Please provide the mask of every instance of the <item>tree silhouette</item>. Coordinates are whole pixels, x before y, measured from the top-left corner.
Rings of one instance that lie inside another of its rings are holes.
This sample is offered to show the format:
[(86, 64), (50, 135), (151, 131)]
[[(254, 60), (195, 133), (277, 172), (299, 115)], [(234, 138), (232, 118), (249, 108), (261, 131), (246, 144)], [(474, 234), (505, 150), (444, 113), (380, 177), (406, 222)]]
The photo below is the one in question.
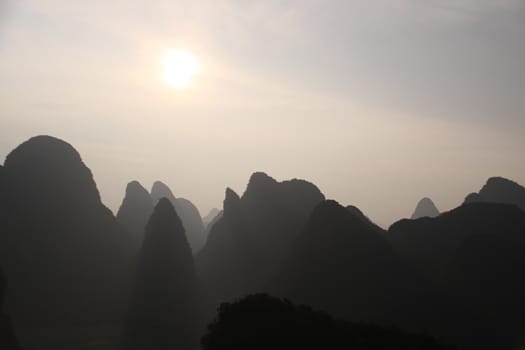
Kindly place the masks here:
[(337, 320), (325, 313), (314, 310), (306, 306), (297, 306), (287, 300), (280, 299), (264, 294), (257, 294), (248, 296), (234, 303), (224, 303), (220, 305), (216, 319), (208, 327), (208, 332), (203, 336), (202, 341), (203, 350), (253, 350), (274, 349), (281, 350), (299, 349), (303, 350), (309, 349), (396, 350), (440, 350), (447, 349), (439, 344), (435, 339), (425, 335), (417, 334), (409, 334), (394, 328), (384, 328), (372, 325), (348, 322)]

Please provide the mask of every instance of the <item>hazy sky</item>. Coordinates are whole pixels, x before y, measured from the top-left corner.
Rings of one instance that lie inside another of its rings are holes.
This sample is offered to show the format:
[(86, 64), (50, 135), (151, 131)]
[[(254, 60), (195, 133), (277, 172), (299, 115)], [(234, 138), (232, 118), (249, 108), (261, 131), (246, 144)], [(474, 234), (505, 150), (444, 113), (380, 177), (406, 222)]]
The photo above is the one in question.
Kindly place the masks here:
[[(525, 0), (292, 0), (82, 1), (60, 0), (0, 0), (0, 159), (21, 142), (36, 134), (49, 134), (73, 143), (93, 172), (104, 201), (112, 210), (118, 209), (127, 182), (136, 179), (149, 189), (156, 178), (168, 183), (176, 195), (192, 200), (205, 215), (213, 206), (221, 207), (226, 185), (242, 194), (252, 171), (264, 171), (279, 180), (296, 177), (315, 182), (328, 198), (355, 205), (383, 226), (410, 215), (418, 199), (429, 195), (443, 211), (459, 205), (467, 193), (479, 189), (489, 176), (501, 175), (525, 184)], [(162, 60), (165, 50), (176, 47), (184, 48), (197, 56), (202, 70), (187, 90), (175, 90), (162, 82)]]

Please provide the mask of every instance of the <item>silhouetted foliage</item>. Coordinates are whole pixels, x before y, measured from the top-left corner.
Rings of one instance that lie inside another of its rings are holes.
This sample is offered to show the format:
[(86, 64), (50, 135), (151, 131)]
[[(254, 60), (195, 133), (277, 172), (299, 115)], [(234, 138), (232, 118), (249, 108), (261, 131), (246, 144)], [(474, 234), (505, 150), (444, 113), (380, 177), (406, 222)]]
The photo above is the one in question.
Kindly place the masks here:
[(123, 342), (123, 349), (192, 349), (198, 342), (198, 324), (201, 311), (197, 281), (191, 250), (187, 241), (182, 223), (169, 200), (163, 197), (157, 204), (147, 225), (138, 265), (137, 279)]
[(208, 332), (202, 339), (203, 350), (254, 350), (281, 349), (285, 350), (296, 349), (342, 349), (365, 350), (442, 350), (446, 349), (434, 339), (428, 336), (416, 334), (409, 334), (394, 328), (384, 328), (368, 324), (347, 322), (336, 320), (327, 314), (317, 311), (305, 306), (297, 306), (288, 301), (275, 298), (265, 294), (257, 294), (248, 296), (234, 303), (224, 303), (220, 305), (216, 319), (209, 326)]
[(437, 216), (441, 213), (439, 211), (431, 199), (427, 197), (426, 197), (422, 199), (418, 202), (418, 203), (413, 214), (412, 213), (411, 219), (416, 219), (424, 217), (430, 217), (432, 218)]
[(186, 235), (193, 252), (196, 253), (204, 246), (206, 238), (205, 228), (199, 211), (195, 205), (190, 201), (184, 198), (176, 198), (173, 194), (169, 187), (160, 181), (156, 181), (152, 186), (151, 195), (154, 205), (162, 198), (167, 198), (173, 205), (178, 215), (181, 219), (186, 232)]

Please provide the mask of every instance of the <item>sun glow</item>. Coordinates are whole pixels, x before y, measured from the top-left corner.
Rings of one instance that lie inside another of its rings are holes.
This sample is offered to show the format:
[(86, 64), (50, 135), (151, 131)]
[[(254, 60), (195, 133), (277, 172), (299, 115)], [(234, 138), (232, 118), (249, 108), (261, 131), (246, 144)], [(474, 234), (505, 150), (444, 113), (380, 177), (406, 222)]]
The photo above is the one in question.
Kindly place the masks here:
[(188, 87), (191, 82), (193, 77), (201, 70), (198, 62), (194, 55), (187, 51), (182, 49), (170, 49), (164, 54), (163, 63), (163, 78), (166, 83), (178, 89), (183, 89)]

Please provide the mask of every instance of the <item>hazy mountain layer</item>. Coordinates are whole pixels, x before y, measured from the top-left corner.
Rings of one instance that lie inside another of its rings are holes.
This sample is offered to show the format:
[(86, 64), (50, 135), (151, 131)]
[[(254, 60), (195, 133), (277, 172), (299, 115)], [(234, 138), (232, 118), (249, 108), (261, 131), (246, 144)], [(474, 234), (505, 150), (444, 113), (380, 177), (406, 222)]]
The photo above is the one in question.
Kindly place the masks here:
[(162, 198), (157, 204), (147, 225), (137, 269), (136, 283), (130, 309), (130, 315), (127, 323), (123, 347), (125, 349), (193, 349), (198, 343), (198, 320), (200, 313), (198, 285), (191, 250), (187, 240), (182, 222), (168, 199)]

